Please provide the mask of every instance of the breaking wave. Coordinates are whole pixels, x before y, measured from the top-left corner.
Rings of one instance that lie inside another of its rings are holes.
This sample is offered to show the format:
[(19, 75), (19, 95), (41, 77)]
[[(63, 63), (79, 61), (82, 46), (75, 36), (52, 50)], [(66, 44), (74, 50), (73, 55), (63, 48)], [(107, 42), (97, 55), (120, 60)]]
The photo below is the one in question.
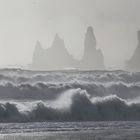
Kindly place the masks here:
[(140, 72), (113, 71), (87, 71), (83, 72), (77, 71), (54, 71), (50, 72), (40, 71), (29, 71), (18, 69), (1, 69), (0, 72), (0, 122), (20, 122), (43, 121), (105, 121), (136, 120), (140, 120)]
[(135, 120), (140, 120), (140, 103), (138, 100), (133, 102), (128, 100), (122, 99), (115, 95), (113, 95), (102, 97), (91, 97), (86, 91), (86, 90), (77, 89), (73, 89), (63, 93), (58, 99), (49, 101), (28, 101), (24, 102), (12, 101), (1, 101), (0, 108), (0, 121), (3, 122), (21, 122), (42, 121), (94, 121), (119, 121), (128, 120), (126, 121)]
[(26, 100), (24, 99), (31, 100), (44, 100), (42, 99), (49, 100), (55, 99), (59, 96), (64, 92), (71, 89), (81, 88), (82, 90), (86, 90), (91, 96), (96, 97), (102, 97), (110, 95), (116, 95), (121, 98), (126, 99), (134, 99), (140, 97), (140, 83), (134, 83), (128, 84), (121, 82), (100, 83), (90, 82), (85, 82), (81, 81), (77, 82), (78, 81), (73, 81), (73, 82), (53, 83), (41, 83), (41, 82), (33, 84), (30, 83), (18, 84), (17, 85), (12, 83), (1, 84), (0, 87), (0, 99), (14, 99)]

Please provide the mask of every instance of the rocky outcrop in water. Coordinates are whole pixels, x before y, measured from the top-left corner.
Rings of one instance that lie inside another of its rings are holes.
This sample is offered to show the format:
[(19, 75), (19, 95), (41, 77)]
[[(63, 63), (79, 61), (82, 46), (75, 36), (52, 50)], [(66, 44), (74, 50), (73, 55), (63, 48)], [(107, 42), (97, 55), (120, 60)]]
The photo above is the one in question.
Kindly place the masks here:
[(126, 69), (128, 70), (139, 71), (140, 69), (140, 31), (137, 31), (137, 35), (138, 43), (137, 47), (134, 52), (134, 53), (130, 59), (130, 61), (129, 59), (126, 63)]
[(84, 45), (85, 49), (84, 51), (83, 58), (79, 61), (75, 59), (74, 59), (72, 55), (70, 55), (65, 46), (65, 45), (64, 41), (60, 38), (58, 34), (57, 33), (51, 47), (47, 49), (43, 49), (39, 41), (38, 43), (37, 41), (33, 56), (33, 62), (31, 65), (31, 69), (44, 70), (53, 70), (72, 69), (77, 69), (86, 70), (103, 69), (104, 67), (104, 59), (101, 51), (96, 48), (96, 41), (92, 27), (88, 27), (87, 32), (85, 36), (85, 41)]
[(39, 42), (36, 43), (36, 45), (33, 57), (33, 63), (31, 67), (35, 69), (46, 70), (60, 70), (65, 68), (69, 68), (76, 67), (77, 65), (77, 61), (74, 59), (73, 59), (72, 55), (69, 54), (65, 46), (64, 41), (60, 38), (58, 34), (57, 33), (51, 47), (47, 49), (43, 49)]
[(103, 69), (104, 67), (104, 60), (102, 52), (96, 48), (96, 40), (93, 29), (92, 27), (88, 27), (85, 37), (84, 46), (85, 48), (83, 57), (81, 61), (81, 65), (82, 69), (88, 69), (90, 70), (93, 69), (91, 70), (96, 69)]

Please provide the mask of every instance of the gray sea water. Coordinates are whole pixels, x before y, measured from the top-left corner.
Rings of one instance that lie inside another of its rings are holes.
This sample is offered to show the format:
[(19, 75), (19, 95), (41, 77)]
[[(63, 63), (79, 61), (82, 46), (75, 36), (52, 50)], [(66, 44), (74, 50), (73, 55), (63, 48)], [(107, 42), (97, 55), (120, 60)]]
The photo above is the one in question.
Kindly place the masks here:
[(3, 140), (105, 140), (103, 139), (110, 140), (118, 140), (116, 139), (125, 140), (139, 140), (140, 138), (140, 122), (136, 122), (132, 121), (134, 122), (64, 122), (52, 122), (32, 123), (6, 123), (0, 124), (0, 139)]
[(95, 140), (100, 140), (104, 139), (109, 140), (111, 139), (130, 140), (140, 139), (140, 72), (130, 72), (118, 70), (118, 71), (68, 71), (33, 71), (17, 69), (0, 69), (0, 139), (9, 140)]

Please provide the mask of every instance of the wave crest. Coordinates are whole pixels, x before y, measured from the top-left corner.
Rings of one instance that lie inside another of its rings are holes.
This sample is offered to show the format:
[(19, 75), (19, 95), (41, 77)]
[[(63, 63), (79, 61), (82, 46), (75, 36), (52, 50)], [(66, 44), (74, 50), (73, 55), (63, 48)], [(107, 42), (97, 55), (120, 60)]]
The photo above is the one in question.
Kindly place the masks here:
[[(122, 120), (128, 121), (133, 120), (137, 121), (140, 120), (140, 102), (134, 103), (136, 102), (130, 102), (126, 100), (122, 99), (115, 95), (111, 96), (101, 97), (95, 97), (97, 98), (91, 97), (84, 89), (84, 91), (80, 89), (74, 89), (76, 90), (72, 90), (68, 91), (70, 95), (69, 98), (65, 98), (70, 101), (71, 101), (71, 103), (66, 101), (64, 106), (63, 102), (60, 101), (65, 99), (63, 98), (66, 94), (66, 92), (62, 94), (64, 94), (62, 98), (58, 98), (57, 100), (53, 101), (37, 101), (39, 102), (34, 101), (27, 103), (29, 102), (22, 102), (24, 103), (18, 102), (4, 102), (0, 104), (0, 121), (3, 122), (14, 122), (45, 121), (97, 121), (118, 121)], [(59, 101), (61, 105), (56, 107), (53, 103)], [(21, 111), (21, 107), (23, 107), (24, 105), (24, 110)], [(67, 105), (67, 109), (65, 108)]]

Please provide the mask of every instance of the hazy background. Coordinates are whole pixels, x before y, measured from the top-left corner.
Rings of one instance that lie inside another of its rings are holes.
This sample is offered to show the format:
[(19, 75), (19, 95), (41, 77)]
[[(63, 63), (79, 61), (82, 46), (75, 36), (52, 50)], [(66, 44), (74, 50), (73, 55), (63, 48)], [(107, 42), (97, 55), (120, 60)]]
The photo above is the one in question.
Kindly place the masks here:
[(53, 40), (56, 32), (58, 32), (63, 39), (65, 40), (66, 46), (70, 53), (74, 55), (74, 57), (80, 59), (83, 53), (84, 37), (86, 29), (89, 25), (93, 26), (97, 41), (97, 47), (102, 50), (105, 58), (105, 64), (107, 68), (119, 68), (123, 65), (125, 60), (131, 57), (135, 48), (137, 44), (137, 35), (136, 31), (140, 28), (140, 0), (0, 0), (0, 66), (2, 67), (8, 65), (25, 65), (31, 63), (34, 47), (36, 40), (40, 40), (44, 48), (50, 47)]

